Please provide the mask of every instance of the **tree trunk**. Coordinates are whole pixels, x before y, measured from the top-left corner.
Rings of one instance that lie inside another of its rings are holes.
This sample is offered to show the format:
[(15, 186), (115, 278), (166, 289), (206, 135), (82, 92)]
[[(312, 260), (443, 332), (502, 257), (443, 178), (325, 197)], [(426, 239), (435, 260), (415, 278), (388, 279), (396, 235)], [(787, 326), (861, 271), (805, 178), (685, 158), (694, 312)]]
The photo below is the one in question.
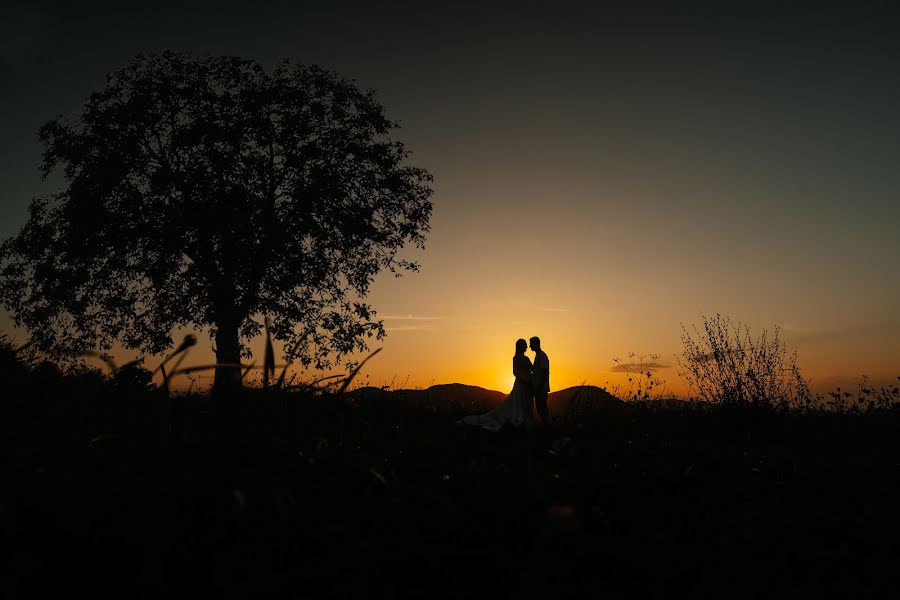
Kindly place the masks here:
[(242, 371), (240, 367), (240, 345), (237, 324), (219, 323), (216, 326), (216, 358), (217, 366), (215, 370), (215, 375), (212, 392), (218, 394), (237, 391), (242, 388)]

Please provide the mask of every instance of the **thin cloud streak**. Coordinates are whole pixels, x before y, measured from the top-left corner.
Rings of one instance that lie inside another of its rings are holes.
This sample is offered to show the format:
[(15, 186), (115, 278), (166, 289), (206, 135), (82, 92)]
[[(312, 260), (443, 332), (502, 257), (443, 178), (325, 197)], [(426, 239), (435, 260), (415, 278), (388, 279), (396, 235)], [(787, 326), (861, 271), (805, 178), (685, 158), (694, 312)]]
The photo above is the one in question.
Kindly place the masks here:
[(616, 365), (610, 368), (608, 371), (620, 373), (628, 373), (645, 372), (649, 370), (657, 370), (670, 368), (670, 366), (659, 363), (651, 362), (649, 363), (625, 363)]
[(431, 321), (444, 319), (446, 317), (440, 316), (419, 316), (411, 314), (406, 315), (388, 315), (380, 316), (380, 320), (405, 321)]
[(814, 330), (795, 328), (789, 324), (780, 327), (783, 338), (791, 343), (796, 344), (808, 342), (812, 343), (841, 340), (849, 338), (864, 337), (876, 335), (884, 335), (900, 331), (900, 323), (892, 322), (887, 322), (876, 324), (871, 324), (854, 327)]

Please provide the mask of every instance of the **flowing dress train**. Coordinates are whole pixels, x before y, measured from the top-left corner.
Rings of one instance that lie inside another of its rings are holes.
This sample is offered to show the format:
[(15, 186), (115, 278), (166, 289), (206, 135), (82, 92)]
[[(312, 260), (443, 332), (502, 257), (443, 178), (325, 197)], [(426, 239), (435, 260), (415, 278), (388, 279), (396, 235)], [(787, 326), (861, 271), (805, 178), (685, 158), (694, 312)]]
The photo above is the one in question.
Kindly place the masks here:
[(515, 427), (530, 427), (532, 420), (532, 411), (533, 395), (531, 383), (531, 361), (526, 355), (518, 355), (513, 358), (513, 372), (515, 376), (515, 383), (510, 393), (501, 405), (485, 414), (479, 415), (471, 415), (463, 418), (457, 423), (478, 426), (494, 432), (499, 431), (504, 425), (508, 423)]

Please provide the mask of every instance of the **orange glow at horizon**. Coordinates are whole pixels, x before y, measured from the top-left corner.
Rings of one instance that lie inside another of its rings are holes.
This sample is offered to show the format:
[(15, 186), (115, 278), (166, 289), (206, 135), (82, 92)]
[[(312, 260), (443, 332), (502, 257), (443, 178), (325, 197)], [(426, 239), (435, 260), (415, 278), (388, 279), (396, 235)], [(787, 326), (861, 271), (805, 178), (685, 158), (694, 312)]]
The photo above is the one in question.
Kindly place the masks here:
[[(678, 375), (677, 355), (681, 349), (679, 324), (654, 337), (633, 323), (611, 319), (605, 321), (606, 336), (589, 335), (578, 310), (524, 305), (508, 311), (506, 323), (497, 312), (476, 325), (470, 319), (447, 315), (439, 318), (409, 312), (399, 316), (385, 312), (385, 324), (392, 330), (383, 342), (371, 346), (383, 350), (365, 365), (352, 386), (368, 385), (393, 389), (424, 388), (437, 384), (460, 383), (508, 393), (513, 385), (512, 360), (516, 338), (539, 334), (551, 364), (551, 390), (556, 391), (579, 385), (594, 385), (626, 398), (631, 387), (627, 374), (613, 371), (615, 357), (628, 362), (628, 352), (661, 355), (650, 372), (664, 383), (653, 390), (657, 396), (688, 396), (685, 380)], [(840, 373), (834, 363), (834, 350), (844, 350), (843, 344), (800, 344), (799, 363), (805, 376), (812, 379), (812, 390), (822, 392), (841, 386), (849, 390), (865, 371), (837, 377)], [(202, 337), (183, 365), (207, 364), (215, 361)], [(880, 371), (868, 371), (875, 384), (892, 381), (890, 374), (891, 355), (886, 354)], [(194, 376), (195, 389), (204, 389), (212, 382), (212, 371)], [(323, 375), (316, 372), (298, 372), (291, 368), (289, 374), (296, 373), (297, 381), (308, 381)], [(187, 390), (192, 381), (183, 376), (172, 382), (175, 389)], [(262, 351), (262, 336), (250, 343), (256, 360)], [(145, 365), (152, 370), (162, 359), (150, 358)], [(391, 329), (390, 322), (417, 323)], [(130, 359), (134, 353), (122, 352), (120, 362)], [(276, 343), (275, 349), (280, 363), (280, 345)], [(753, 333), (759, 333), (763, 327), (751, 327)], [(788, 337), (788, 350), (796, 347)], [(781, 330), (783, 334), (794, 331), (792, 327)], [(533, 352), (527, 350), (526, 356), (533, 359)], [(328, 373), (344, 373), (337, 368)]]

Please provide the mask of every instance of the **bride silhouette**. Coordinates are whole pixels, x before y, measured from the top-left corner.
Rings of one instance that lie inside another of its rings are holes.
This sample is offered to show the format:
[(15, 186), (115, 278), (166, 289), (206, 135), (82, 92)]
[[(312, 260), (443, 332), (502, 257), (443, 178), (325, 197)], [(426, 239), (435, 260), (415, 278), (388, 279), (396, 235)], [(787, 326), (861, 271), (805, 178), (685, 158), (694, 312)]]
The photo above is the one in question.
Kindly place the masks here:
[(515, 427), (530, 427), (532, 423), (532, 412), (533, 392), (531, 380), (532, 376), (532, 364), (530, 360), (525, 354), (527, 343), (524, 339), (517, 339), (513, 361), (513, 373), (515, 377), (515, 382), (511, 392), (502, 404), (493, 410), (483, 415), (473, 415), (462, 418), (458, 423), (479, 426), (494, 432), (498, 431), (507, 423)]

